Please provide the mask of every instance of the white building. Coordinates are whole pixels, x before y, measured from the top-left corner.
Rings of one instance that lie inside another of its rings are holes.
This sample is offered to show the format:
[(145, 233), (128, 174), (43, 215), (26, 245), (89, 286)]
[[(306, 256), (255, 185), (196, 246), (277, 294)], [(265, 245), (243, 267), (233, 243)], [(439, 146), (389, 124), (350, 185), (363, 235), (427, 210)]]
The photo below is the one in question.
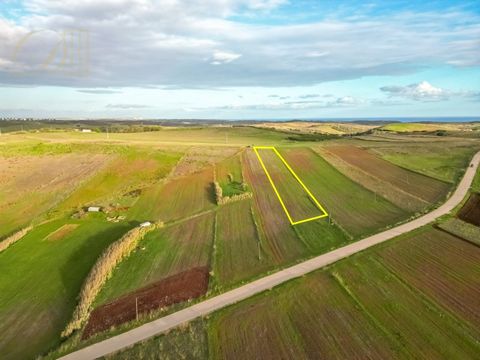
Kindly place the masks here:
[(148, 227), (152, 225), (151, 222), (147, 221), (148, 222), (144, 222), (140, 224), (140, 227)]
[(92, 206), (88, 207), (87, 211), (90, 212), (99, 212), (101, 211), (101, 207), (95, 206)]
[(93, 131), (90, 129), (82, 129), (82, 132), (85, 133), (90, 133)]

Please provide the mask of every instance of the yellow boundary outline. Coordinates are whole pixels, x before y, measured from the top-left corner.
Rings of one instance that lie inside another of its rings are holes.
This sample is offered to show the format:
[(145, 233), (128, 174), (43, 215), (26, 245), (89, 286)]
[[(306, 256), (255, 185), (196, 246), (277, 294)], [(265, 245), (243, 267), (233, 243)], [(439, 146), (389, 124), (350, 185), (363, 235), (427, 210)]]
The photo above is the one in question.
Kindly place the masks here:
[[(294, 171), (287, 162), (278, 151), (275, 147), (271, 146), (254, 146), (253, 148), (267, 177), (279, 200), (283, 209), (287, 216), (291, 224), (291, 225), (295, 225), (323, 218), (328, 216), (327, 212)], [(313, 201), (318, 208), (322, 211), (321, 215), (297, 221), (293, 221), (291, 216), (285, 205), (283, 200), (274, 183), (258, 151), (262, 149), (273, 150), (294, 177), (301, 185), (306, 192)]]

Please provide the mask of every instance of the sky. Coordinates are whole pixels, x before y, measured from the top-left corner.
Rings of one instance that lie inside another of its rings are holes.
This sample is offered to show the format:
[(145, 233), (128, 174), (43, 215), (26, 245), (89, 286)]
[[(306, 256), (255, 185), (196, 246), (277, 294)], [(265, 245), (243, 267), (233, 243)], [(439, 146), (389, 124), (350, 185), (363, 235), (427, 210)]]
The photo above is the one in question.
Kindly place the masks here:
[(350, 1), (328, 0), (1, 0), (0, 5), (0, 117), (71, 118), (204, 119), (274, 119), (480, 116), (480, 3), (476, 1), (428, 0)]

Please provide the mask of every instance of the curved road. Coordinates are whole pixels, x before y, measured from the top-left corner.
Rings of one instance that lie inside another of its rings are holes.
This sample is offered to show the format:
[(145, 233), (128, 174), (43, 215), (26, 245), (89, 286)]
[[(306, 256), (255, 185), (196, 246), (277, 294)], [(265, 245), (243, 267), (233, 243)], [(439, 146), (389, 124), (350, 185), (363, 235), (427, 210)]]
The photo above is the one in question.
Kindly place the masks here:
[(121, 334), (71, 353), (61, 358), (65, 360), (90, 360), (106, 355), (174, 328), (181, 324), (185, 323), (240, 301), (290, 280), (301, 276), (330, 264), (373, 246), (421, 227), (448, 213), (456, 207), (466, 195), (471, 185), (480, 162), (480, 151), (471, 160), (472, 166), (468, 167), (465, 174), (454, 193), (442, 206), (421, 217), (404, 224), (340, 248), (290, 267), (204, 301)]

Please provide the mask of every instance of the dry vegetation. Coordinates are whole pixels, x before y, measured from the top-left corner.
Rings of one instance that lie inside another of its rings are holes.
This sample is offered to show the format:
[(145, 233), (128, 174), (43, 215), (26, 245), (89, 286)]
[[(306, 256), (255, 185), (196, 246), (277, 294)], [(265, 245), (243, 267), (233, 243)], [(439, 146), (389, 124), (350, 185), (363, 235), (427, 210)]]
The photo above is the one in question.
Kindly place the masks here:
[(263, 123), (256, 125), (258, 128), (273, 129), (283, 131), (303, 133), (316, 133), (340, 135), (347, 134), (352, 134), (365, 132), (378, 126), (376, 126), (352, 123), (338, 123), (316, 122), (294, 122), (273, 122)]
[(33, 220), (39, 219), (43, 213), (53, 208), (87, 179), (104, 167), (108, 163), (109, 157), (105, 155), (94, 155), (64, 154), (64, 155), (0, 157), (0, 208), (2, 208), (2, 215), (0, 219), (0, 238), (27, 225)]
[(479, 129), (479, 125), (474, 123), (392, 123), (381, 128), (382, 130), (402, 133), (403, 132), (429, 132), (442, 130), (445, 131), (458, 131), (471, 132)]
[(220, 148), (216, 147), (191, 147), (178, 163), (171, 175), (171, 177), (185, 176), (200, 171), (206, 167), (217, 163), (233, 155), (238, 152), (238, 148), (234, 147), (224, 147)]
[(0, 242), (0, 252), (3, 251), (16, 242), (23, 238), (33, 227), (34, 226), (29, 226), (15, 233), (1, 241)]

